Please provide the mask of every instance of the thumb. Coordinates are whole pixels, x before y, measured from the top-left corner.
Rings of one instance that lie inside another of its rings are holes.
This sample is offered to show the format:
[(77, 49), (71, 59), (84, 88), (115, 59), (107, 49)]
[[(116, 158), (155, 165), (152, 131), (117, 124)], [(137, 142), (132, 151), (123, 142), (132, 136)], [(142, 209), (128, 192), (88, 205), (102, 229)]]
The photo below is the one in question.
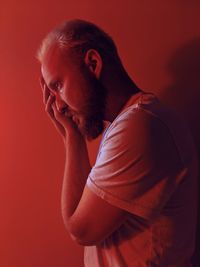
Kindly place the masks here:
[(59, 112), (56, 106), (55, 101), (52, 105), (52, 110), (53, 108), (54, 115), (57, 121), (61, 123), (62, 124), (64, 128), (72, 127), (72, 125), (74, 129), (75, 124), (72, 120), (71, 117), (65, 115), (65, 113)]
[(64, 112), (61, 112), (58, 110), (55, 102), (52, 103), (52, 107), (54, 114), (55, 118), (59, 121), (62, 122), (60, 121), (64, 121), (65, 115), (64, 117)]

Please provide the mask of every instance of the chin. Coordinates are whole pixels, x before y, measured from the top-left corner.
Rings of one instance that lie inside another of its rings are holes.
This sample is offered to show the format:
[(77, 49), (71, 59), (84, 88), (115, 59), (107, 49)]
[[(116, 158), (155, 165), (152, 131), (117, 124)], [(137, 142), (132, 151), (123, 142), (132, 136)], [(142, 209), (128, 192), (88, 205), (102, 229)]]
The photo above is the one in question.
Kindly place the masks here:
[(93, 141), (94, 140), (101, 135), (101, 133), (97, 133), (95, 134), (90, 135), (92, 134), (89, 135), (85, 135), (85, 137), (87, 140), (88, 141)]
[(95, 140), (97, 138), (103, 133), (104, 129), (104, 123), (99, 123), (94, 125), (90, 125), (90, 127), (85, 127), (81, 129), (80, 130), (85, 138), (89, 141)]

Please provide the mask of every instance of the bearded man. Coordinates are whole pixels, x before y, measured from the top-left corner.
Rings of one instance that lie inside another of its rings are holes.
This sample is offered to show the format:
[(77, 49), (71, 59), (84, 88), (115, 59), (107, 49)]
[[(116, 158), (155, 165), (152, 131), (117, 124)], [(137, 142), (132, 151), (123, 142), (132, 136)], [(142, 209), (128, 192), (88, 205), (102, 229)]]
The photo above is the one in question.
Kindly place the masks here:
[[(85, 247), (84, 261), (86, 267), (191, 267), (190, 259), (194, 250), (197, 209), (197, 163), (195, 150), (189, 130), (175, 112), (163, 106), (154, 94), (145, 92), (137, 87), (124, 68), (121, 61), (115, 44), (111, 37), (97, 26), (92, 23), (81, 20), (73, 20), (66, 22), (49, 33), (43, 41), (38, 53), (38, 58), (41, 64), (41, 83), (46, 111), (63, 139), (66, 153), (66, 158), (61, 200), (61, 207), (64, 223), (72, 239)], [(103, 133), (103, 135), (95, 165), (90, 165), (86, 143), (86, 139), (93, 140)], [(105, 130), (105, 121), (110, 123)]]

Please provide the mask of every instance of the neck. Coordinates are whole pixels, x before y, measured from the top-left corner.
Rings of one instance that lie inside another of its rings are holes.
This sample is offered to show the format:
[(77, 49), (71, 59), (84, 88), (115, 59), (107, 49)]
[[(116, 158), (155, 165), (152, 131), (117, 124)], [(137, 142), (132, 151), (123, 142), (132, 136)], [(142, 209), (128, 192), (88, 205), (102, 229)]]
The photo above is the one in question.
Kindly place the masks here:
[(137, 87), (127, 74), (125, 75), (117, 75), (115, 72), (115, 75), (111, 75), (111, 78), (106, 81), (105, 85), (107, 89), (107, 98), (106, 105), (105, 120), (112, 122), (117, 116), (130, 98), (131, 97), (137, 93), (142, 91)]

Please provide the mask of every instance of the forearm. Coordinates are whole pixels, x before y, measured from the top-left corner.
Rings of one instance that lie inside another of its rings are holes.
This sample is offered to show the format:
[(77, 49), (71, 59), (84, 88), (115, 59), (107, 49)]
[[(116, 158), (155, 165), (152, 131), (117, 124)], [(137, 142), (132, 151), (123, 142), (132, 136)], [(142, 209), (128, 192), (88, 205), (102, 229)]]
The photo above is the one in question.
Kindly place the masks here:
[(76, 134), (70, 134), (66, 139), (65, 147), (66, 151), (65, 169), (64, 174), (62, 189), (61, 198), (61, 207), (63, 219), (66, 226), (67, 227), (70, 219), (75, 211), (81, 198), (86, 181), (91, 168), (89, 161), (88, 153), (86, 143), (83, 138)]

